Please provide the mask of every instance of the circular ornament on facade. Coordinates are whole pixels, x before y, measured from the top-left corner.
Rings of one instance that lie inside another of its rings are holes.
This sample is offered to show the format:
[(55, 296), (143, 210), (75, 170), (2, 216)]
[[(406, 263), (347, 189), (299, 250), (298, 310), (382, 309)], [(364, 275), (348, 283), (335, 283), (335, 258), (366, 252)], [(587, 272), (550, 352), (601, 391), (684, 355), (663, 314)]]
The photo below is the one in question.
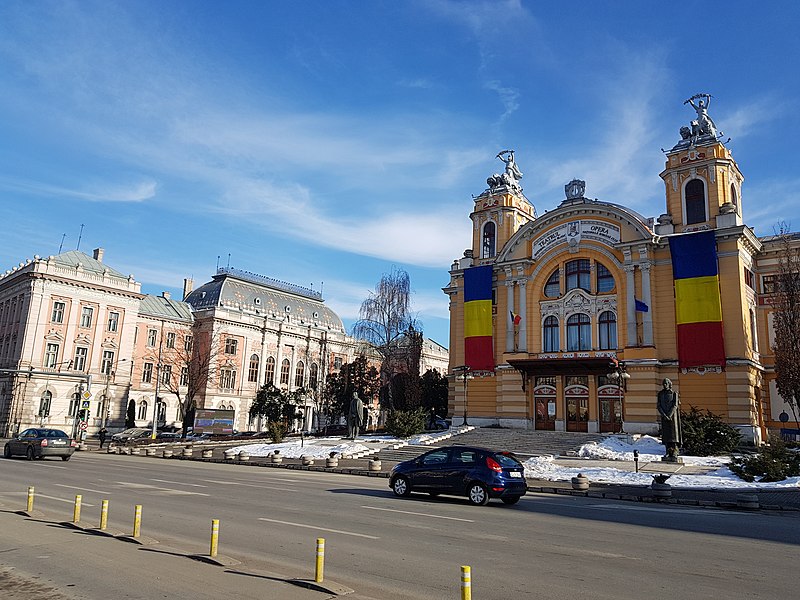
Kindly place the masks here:
[(313, 318), (316, 319), (319, 317), (319, 313), (315, 311), (315, 312), (312, 313)]
[(284, 308), (284, 309), (286, 313), (290, 313), (291, 311), (291, 306), (287, 305)]
[(261, 299), (259, 297), (255, 297), (257, 298), (254, 298), (254, 304), (257, 305), (261, 305)]

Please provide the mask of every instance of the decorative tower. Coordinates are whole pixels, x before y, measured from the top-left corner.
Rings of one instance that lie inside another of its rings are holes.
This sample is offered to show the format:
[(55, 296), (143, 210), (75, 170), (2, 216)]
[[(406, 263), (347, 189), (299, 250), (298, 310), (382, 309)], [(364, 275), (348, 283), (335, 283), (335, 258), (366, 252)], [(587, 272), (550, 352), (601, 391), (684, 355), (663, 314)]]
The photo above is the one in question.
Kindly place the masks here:
[(711, 94), (697, 94), (685, 101), (696, 111), (696, 119), (680, 129), (681, 139), (672, 149), (666, 152), (667, 157), (665, 169), (660, 175), (666, 185), (666, 213), (659, 216), (656, 232), (661, 235), (676, 233), (726, 228), (742, 224), (741, 188), (744, 178), (730, 152), (721, 140), (723, 133), (718, 131), (707, 111), (711, 98)]
[(496, 157), (505, 163), (505, 171), (501, 174), (495, 174), (487, 179), (488, 189), (475, 198), (475, 205), (470, 217), (473, 222), (473, 240), (472, 249), (474, 264), (491, 263), (499, 250), (520, 227), (536, 218), (535, 208), (525, 197), (519, 184), (522, 174), (514, 161), (514, 150), (503, 150)]

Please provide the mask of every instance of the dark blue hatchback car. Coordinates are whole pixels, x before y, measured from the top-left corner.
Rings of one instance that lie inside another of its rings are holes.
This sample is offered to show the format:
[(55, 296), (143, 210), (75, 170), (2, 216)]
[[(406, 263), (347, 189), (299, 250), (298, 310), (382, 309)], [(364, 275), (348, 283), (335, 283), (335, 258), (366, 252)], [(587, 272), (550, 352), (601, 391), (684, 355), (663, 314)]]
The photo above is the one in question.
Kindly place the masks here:
[(391, 471), (389, 484), (396, 496), (407, 496), (412, 492), (424, 492), (434, 496), (441, 494), (466, 496), (473, 505), (484, 505), (492, 498), (499, 498), (506, 504), (515, 504), (528, 491), (523, 466), (511, 453), (496, 451), (479, 447), (453, 446), (432, 450), (414, 459), (397, 464)]

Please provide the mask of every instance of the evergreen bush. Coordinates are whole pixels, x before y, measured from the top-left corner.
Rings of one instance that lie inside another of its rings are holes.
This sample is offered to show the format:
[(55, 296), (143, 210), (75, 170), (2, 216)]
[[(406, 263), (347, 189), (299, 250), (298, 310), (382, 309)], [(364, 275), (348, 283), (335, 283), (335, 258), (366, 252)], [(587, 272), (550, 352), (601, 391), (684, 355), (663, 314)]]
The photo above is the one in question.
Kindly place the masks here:
[(426, 413), (424, 409), (416, 409), (407, 411), (395, 410), (389, 413), (385, 427), (387, 432), (397, 437), (406, 438), (424, 431), (426, 419)]
[(729, 467), (732, 472), (745, 481), (774, 482), (781, 481), (789, 477), (800, 476), (800, 453), (788, 449), (785, 444), (780, 438), (776, 438), (767, 445), (760, 448), (757, 453), (734, 457)]
[(273, 443), (278, 443), (282, 442), (285, 436), (287, 429), (286, 425), (280, 422), (270, 421), (267, 426), (270, 438), (272, 439)]
[(682, 435), (683, 442), (682, 447), (683, 454), (695, 456), (707, 456), (728, 454), (735, 450), (740, 441), (741, 435), (735, 427), (724, 422), (721, 417), (707, 410), (704, 412), (692, 406), (688, 413), (681, 411)]

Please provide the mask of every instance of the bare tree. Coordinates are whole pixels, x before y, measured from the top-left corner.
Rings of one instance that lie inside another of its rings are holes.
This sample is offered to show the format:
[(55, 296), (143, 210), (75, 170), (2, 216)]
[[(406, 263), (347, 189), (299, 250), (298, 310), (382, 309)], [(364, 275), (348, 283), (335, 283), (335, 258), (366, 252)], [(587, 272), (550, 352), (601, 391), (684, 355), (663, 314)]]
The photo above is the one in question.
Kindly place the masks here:
[(789, 227), (784, 221), (778, 224), (778, 241), (780, 245), (777, 280), (775, 285), (773, 301), (773, 311), (775, 338), (774, 354), (775, 359), (776, 385), (778, 392), (790, 406), (796, 423), (799, 429), (800, 397), (800, 234), (789, 232)]
[(405, 270), (394, 268), (391, 273), (383, 274), (375, 289), (361, 305), (359, 319), (353, 326), (354, 336), (368, 342), (380, 356), (382, 360), (380, 371), (381, 386), (384, 391), (382, 397), (388, 410), (394, 410), (391, 382), (395, 367), (395, 359), (403, 350), (399, 340), (411, 329), (415, 327), (416, 321), (410, 310), (411, 289), (409, 275)]

